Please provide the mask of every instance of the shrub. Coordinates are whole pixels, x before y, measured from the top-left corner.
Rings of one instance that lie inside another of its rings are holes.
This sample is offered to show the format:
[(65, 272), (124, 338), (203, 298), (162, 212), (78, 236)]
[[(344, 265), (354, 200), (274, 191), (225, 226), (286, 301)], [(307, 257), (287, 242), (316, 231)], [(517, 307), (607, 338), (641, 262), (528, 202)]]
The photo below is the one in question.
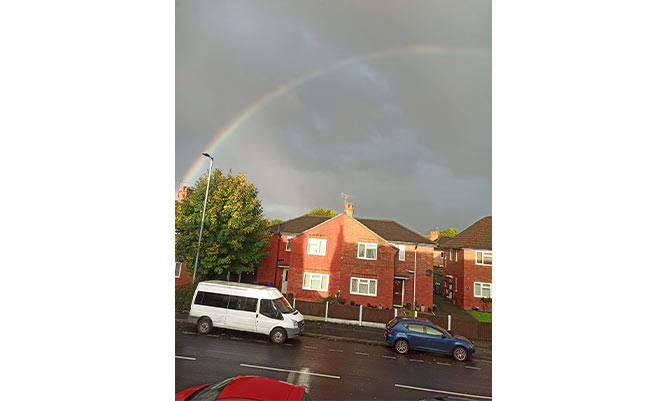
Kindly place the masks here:
[(188, 285), (177, 286), (175, 289), (175, 309), (181, 311), (185, 311), (190, 309), (192, 301), (193, 296), (197, 286), (196, 284), (190, 284)]
[(350, 304), (351, 306), (355, 306), (355, 302), (352, 300), (351, 299)]

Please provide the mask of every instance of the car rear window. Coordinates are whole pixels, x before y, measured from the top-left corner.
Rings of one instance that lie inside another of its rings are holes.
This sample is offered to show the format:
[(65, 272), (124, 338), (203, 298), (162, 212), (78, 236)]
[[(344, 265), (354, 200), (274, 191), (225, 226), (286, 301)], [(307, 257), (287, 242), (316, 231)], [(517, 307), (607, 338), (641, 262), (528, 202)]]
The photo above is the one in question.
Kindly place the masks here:
[(386, 327), (388, 328), (392, 328), (393, 327), (398, 323), (398, 319), (396, 318), (395, 318), (388, 322)]
[(211, 385), (197, 391), (185, 400), (187, 401), (215, 401), (224, 389), (235, 377), (233, 377)]

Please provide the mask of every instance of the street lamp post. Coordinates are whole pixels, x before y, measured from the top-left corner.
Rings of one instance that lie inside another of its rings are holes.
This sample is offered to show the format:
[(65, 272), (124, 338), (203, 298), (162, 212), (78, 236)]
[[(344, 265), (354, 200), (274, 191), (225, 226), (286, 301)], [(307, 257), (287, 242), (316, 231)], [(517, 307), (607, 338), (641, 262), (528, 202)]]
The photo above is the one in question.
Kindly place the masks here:
[(417, 241), (415, 245), (414, 260), (414, 277), (413, 302), (413, 306), (416, 312), (415, 311), (415, 316), (417, 316), (417, 309), (415, 304), (416, 298), (416, 291), (417, 271), (417, 254), (418, 244)]
[(208, 153), (201, 153), (210, 159), (210, 163), (205, 196), (204, 205), (201, 222), (198, 244), (194, 269), (193, 276), (193, 284), (195, 280), (198, 264), (199, 255), (201, 244), (206, 207), (208, 195), (209, 185), (210, 182), (213, 159)]

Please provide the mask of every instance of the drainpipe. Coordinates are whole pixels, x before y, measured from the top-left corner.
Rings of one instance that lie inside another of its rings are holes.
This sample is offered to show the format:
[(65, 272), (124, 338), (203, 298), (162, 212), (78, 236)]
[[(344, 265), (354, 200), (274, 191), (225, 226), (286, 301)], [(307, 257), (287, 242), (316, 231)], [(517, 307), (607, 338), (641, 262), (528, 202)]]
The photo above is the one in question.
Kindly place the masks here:
[(281, 237), (280, 230), (280, 223), (278, 224), (277, 251), (275, 267), (275, 272), (274, 287), (277, 288), (277, 275), (279, 258), (280, 248), (280, 235)]

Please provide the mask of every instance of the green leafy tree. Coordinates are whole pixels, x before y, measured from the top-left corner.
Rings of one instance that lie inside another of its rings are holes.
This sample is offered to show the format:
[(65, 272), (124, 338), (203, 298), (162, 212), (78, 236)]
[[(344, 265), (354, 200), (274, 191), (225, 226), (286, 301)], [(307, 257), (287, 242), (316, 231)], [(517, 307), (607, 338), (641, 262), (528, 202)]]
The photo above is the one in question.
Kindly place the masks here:
[[(257, 190), (253, 184), (247, 181), (245, 174), (233, 175), (231, 170), (225, 175), (216, 168), (211, 177), (196, 279), (207, 279), (224, 278), (228, 272), (238, 273), (253, 271), (266, 255), (265, 249), (269, 243), (268, 225), (262, 214), (262, 209)], [(181, 202), (176, 201), (176, 254), (187, 266), (191, 274), (193, 273), (207, 182), (207, 171), (195, 184), (191, 193)]]
[(439, 237), (453, 237), (459, 234), (459, 230), (456, 228), (447, 228), (449, 229), (441, 230), (439, 233)]
[(269, 221), (268, 221), (267, 225), (270, 226), (272, 226), (279, 223), (282, 223), (282, 220), (280, 219), (274, 219)]
[(314, 208), (309, 212), (305, 215), (323, 216), (330, 217), (334, 217), (338, 215), (339, 213), (333, 210), (329, 209), (318, 208)]

